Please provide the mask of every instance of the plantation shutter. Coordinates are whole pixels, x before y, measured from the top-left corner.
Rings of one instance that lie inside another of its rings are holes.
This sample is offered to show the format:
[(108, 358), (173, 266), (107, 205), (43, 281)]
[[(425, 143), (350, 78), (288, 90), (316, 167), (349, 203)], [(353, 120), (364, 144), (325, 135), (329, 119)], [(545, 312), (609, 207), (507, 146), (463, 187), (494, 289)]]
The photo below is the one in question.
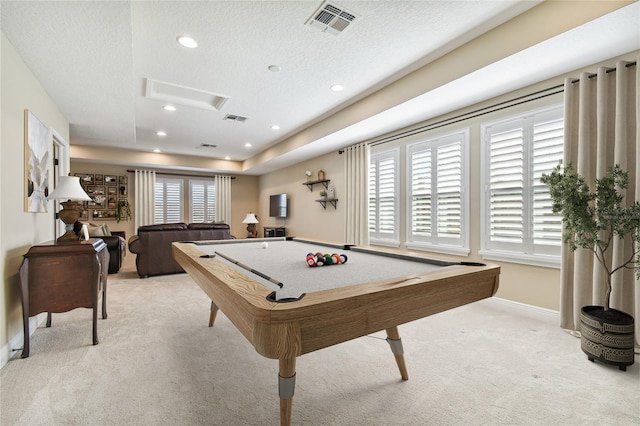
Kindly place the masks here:
[(563, 158), (564, 119), (549, 119), (534, 125), (533, 139), (533, 244), (560, 247), (562, 227), (561, 217), (552, 213), (552, 201), (550, 197), (548, 187), (540, 182), (542, 174), (550, 172)]
[(407, 247), (412, 248), (423, 248), (427, 246), (447, 246), (464, 247), (468, 238), (464, 235), (463, 223), (467, 220), (465, 212), (464, 191), (463, 149), (468, 133), (462, 132), (408, 146), (408, 176), (410, 196), (408, 202), (410, 223), (408, 228)]
[(398, 149), (377, 154), (372, 155), (371, 159), (369, 177), (369, 228), (371, 240), (377, 240), (377, 243), (397, 244), (398, 240), (398, 228), (397, 224), (398, 216), (398, 170), (399, 154)]
[(540, 182), (541, 174), (548, 173), (562, 160), (564, 123), (561, 107), (550, 110), (539, 112), (486, 127), (485, 142), (488, 146), (488, 171), (486, 182), (487, 204), (485, 221), (487, 229), (485, 245), (488, 250), (510, 251), (528, 255), (558, 255), (561, 242), (561, 218), (552, 213), (552, 204), (547, 187)]
[(156, 178), (155, 201), (156, 205), (155, 216), (155, 223), (169, 223), (182, 222), (182, 180), (176, 179)]
[(190, 190), (190, 222), (212, 222), (215, 220), (216, 204), (216, 188), (214, 182), (189, 180)]

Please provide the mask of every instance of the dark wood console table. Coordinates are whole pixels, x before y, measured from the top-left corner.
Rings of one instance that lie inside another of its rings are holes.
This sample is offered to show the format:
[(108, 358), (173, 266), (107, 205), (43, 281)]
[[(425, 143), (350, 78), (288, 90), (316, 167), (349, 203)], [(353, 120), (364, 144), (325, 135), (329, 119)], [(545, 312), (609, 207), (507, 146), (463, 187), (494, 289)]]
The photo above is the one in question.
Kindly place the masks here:
[(51, 314), (66, 312), (76, 308), (93, 308), (93, 345), (98, 344), (97, 329), (98, 302), (102, 296), (102, 318), (106, 320), (106, 292), (109, 255), (105, 242), (101, 239), (90, 239), (85, 241), (59, 243), (52, 241), (32, 246), (25, 255), (20, 270), (24, 331), (24, 343), (22, 358), (29, 357), (29, 318), (43, 312), (47, 312), (47, 327), (51, 327)]

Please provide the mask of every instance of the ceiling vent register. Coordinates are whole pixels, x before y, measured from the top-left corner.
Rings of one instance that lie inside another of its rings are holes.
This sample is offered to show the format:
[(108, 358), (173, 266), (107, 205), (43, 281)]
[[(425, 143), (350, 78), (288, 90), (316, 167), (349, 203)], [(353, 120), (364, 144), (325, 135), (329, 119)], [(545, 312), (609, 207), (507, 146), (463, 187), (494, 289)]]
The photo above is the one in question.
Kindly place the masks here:
[(306, 24), (318, 29), (323, 32), (335, 35), (339, 34), (346, 30), (354, 21), (359, 16), (334, 3), (325, 2), (312, 15), (307, 21)]
[(223, 118), (223, 120), (227, 120), (241, 123), (245, 122), (247, 119), (247, 117), (231, 114), (226, 114)]

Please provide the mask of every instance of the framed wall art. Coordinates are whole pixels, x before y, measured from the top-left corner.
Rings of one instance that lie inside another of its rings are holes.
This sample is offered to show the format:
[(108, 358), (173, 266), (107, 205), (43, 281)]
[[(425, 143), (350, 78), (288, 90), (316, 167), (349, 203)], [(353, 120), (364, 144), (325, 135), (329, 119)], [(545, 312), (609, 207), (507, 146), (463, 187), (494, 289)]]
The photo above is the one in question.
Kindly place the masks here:
[(50, 159), (49, 155), (50, 135), (49, 129), (29, 110), (24, 110), (25, 160), (25, 211), (30, 212), (47, 212), (47, 202), (46, 198), (49, 191), (49, 175)]

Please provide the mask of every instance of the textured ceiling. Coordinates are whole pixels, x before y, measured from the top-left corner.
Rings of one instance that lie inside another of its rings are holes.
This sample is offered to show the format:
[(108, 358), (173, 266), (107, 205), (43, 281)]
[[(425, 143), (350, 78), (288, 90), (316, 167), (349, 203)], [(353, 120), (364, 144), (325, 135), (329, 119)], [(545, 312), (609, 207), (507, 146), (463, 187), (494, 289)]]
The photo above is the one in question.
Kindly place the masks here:
[[(360, 99), (539, 3), (507, 1), (339, 1), (334, 3), (358, 14), (355, 22), (339, 36), (324, 33), (304, 23), (323, 2), (319, 1), (63, 1), (37, 2), (1, 0), (2, 30), (70, 122), (71, 144), (99, 145), (146, 151), (158, 148), (167, 153), (245, 160), (331, 114)], [(164, 103), (144, 96), (147, 78), (230, 97), (219, 111), (177, 105), (178, 111), (169, 113), (161, 109)], [(408, 124), (406, 114), (395, 114), (401, 118), (384, 120), (385, 128), (353, 127), (349, 136), (323, 145), (325, 150)], [(294, 162), (322, 152), (309, 143), (309, 149), (281, 157), (283, 162)], [(175, 40), (181, 33), (193, 36), (199, 43), (198, 49), (184, 49)], [(222, 120), (227, 113), (248, 117), (244, 123)], [(248, 173), (258, 173), (282, 165), (276, 160), (268, 167), (256, 167)], [(515, 76), (513, 87), (532, 83), (525, 78)], [(334, 82), (345, 85), (345, 91), (334, 92), (329, 89)], [(282, 69), (275, 73), (268, 70), (268, 65), (278, 65)], [(613, 52), (602, 59), (631, 50), (625, 44), (622, 52)], [(488, 92), (477, 94), (478, 99), (496, 94)], [(167, 132), (167, 137), (156, 136), (158, 129)], [(276, 132), (269, 127), (276, 123), (282, 128)], [(201, 148), (201, 144), (218, 145), (214, 148)], [(510, 82), (502, 80), (502, 91)], [(638, 7), (631, 11), (638, 18)]]

